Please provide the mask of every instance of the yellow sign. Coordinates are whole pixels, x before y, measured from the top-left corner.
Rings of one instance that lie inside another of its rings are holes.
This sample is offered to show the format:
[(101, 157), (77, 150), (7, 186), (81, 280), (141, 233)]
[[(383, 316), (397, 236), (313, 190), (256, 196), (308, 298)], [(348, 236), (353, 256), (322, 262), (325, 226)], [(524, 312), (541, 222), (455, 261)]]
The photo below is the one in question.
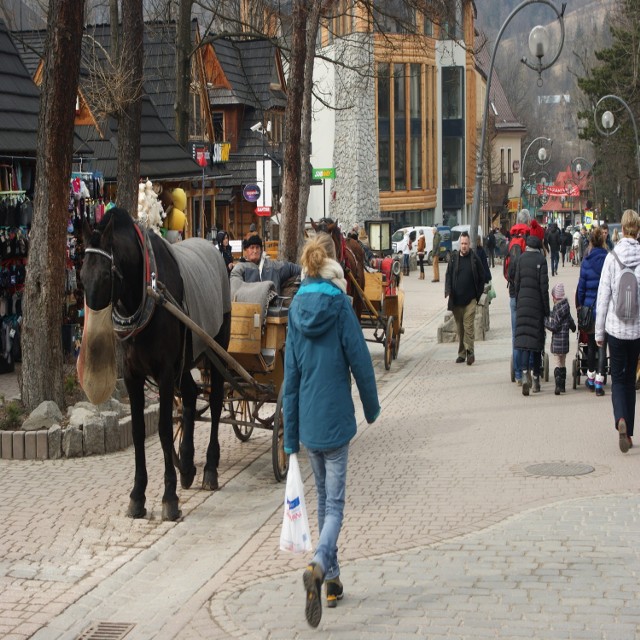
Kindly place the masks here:
[(589, 231), (593, 225), (593, 211), (588, 210), (584, 210), (584, 225)]
[(516, 213), (519, 211), (520, 207), (520, 202), (521, 202), (520, 198), (510, 198), (508, 202), (508, 209), (509, 213)]

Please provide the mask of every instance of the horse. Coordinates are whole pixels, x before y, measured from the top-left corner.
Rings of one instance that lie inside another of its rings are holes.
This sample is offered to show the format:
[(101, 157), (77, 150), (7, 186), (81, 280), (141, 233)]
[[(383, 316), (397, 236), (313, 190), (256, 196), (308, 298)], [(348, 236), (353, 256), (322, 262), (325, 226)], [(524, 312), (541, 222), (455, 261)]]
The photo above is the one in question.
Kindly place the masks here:
[(350, 272), (353, 277), (363, 292), (365, 287), (365, 271), (364, 267), (366, 260), (364, 250), (358, 241), (350, 237), (345, 238), (342, 234), (337, 222), (330, 218), (323, 218), (317, 223), (310, 219), (311, 225), (315, 231), (328, 233), (333, 239), (336, 249), (337, 260), (343, 267), (347, 281), (347, 292), (353, 299), (353, 307), (359, 321), (364, 306), (364, 302), (348, 275)]
[[(147, 378), (152, 378), (158, 386), (160, 403), (158, 431), (164, 457), (164, 492), (162, 500), (162, 520), (174, 521), (181, 517), (176, 489), (177, 477), (173, 462), (173, 408), (175, 389), (179, 389), (182, 401), (183, 436), (179, 449), (179, 469), (182, 488), (190, 488), (196, 475), (193, 438), (198, 389), (190, 372), (197, 357), (201, 354), (211, 364), (204, 347), (196, 354), (197, 338), (176, 318), (147, 294), (147, 286), (158, 288), (168, 300), (181, 307), (189, 303), (188, 313), (193, 320), (192, 307), (199, 307), (185, 280), (190, 268), (209, 270), (216, 275), (211, 278), (201, 278), (204, 295), (200, 301), (211, 305), (206, 314), (217, 317), (206, 330), (223, 349), (227, 349), (230, 337), (231, 309), (228, 278), (221, 253), (210, 242), (197, 238), (170, 245), (156, 233), (147, 231), (123, 209), (111, 208), (93, 231), (85, 219), (83, 226), (84, 260), (80, 275), (85, 294), (85, 330), (78, 363), (79, 379), (90, 400), (96, 404), (109, 398), (115, 383), (115, 336), (120, 339), (123, 349), (124, 382), (130, 399), (132, 431), (135, 455), (135, 473), (127, 515), (133, 518), (146, 517), (145, 494), (148, 481), (145, 456), (144, 389)], [(209, 366), (211, 373), (210, 403), (211, 425), (202, 485), (203, 489), (215, 491), (219, 488), (217, 470), (220, 458), (218, 431), (224, 393), (223, 377), (214, 366)], [(195, 266), (183, 267), (183, 260), (196, 255)], [(104, 381), (105, 373), (113, 370), (112, 380)]]

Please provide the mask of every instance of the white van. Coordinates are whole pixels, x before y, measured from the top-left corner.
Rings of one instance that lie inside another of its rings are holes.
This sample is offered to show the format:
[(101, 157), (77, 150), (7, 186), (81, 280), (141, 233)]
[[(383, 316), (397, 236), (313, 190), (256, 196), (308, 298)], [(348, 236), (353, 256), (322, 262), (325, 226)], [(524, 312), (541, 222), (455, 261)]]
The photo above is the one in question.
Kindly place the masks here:
[[(460, 240), (460, 236), (463, 231), (470, 232), (470, 225), (457, 225), (451, 228), (451, 232), (452, 248), (453, 251), (459, 251)], [(478, 236), (484, 239), (484, 234), (483, 233), (482, 228), (479, 224), (478, 229)]]
[(405, 248), (407, 235), (410, 235), (412, 242), (412, 248), (409, 254), (413, 255), (417, 253), (417, 240), (421, 229), (424, 233), (426, 244), (425, 249), (427, 256), (432, 249), (433, 245), (433, 227), (427, 226), (415, 226), (411, 227), (406, 227), (396, 230), (392, 236), (392, 247), (393, 253), (398, 253), (402, 254)]

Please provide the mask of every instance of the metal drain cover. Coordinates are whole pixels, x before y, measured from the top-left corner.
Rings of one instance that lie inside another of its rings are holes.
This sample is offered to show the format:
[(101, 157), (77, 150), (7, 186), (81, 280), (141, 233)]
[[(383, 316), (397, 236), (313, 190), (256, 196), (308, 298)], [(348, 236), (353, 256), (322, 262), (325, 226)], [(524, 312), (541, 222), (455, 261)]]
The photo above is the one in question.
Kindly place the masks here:
[(98, 622), (93, 624), (79, 635), (77, 640), (122, 640), (135, 626), (135, 624), (110, 622)]
[(553, 462), (551, 463), (544, 463), (536, 464), (525, 467), (525, 471), (531, 475), (546, 476), (572, 476), (585, 475), (595, 471), (594, 467), (586, 464), (576, 463)]

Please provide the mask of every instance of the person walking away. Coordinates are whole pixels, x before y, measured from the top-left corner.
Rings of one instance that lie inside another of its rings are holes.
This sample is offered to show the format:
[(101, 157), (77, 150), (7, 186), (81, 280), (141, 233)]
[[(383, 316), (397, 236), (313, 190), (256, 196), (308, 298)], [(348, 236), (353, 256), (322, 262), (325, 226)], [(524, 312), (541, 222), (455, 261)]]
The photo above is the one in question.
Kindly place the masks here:
[[(605, 340), (608, 344), (610, 356), (611, 392), (615, 427), (618, 433), (620, 450), (625, 454), (632, 446), (632, 438), (634, 431), (636, 397), (635, 380), (636, 368), (640, 354), (640, 316), (637, 305), (640, 282), (640, 246), (636, 238), (639, 230), (638, 214), (632, 210), (626, 210), (621, 219), (622, 236), (612, 252), (608, 253), (604, 262), (597, 296), (595, 337), (597, 346), (604, 346)], [(635, 282), (629, 282), (629, 273), (635, 274)]]
[(351, 389), (351, 375), (355, 378), (367, 423), (374, 423), (381, 411), (371, 357), (360, 326), (346, 294), (346, 283), (341, 266), (336, 262), (334, 244), (329, 234), (320, 233), (307, 242), (302, 253), (303, 281), (290, 307), (285, 352), (285, 374), (283, 386), (284, 448), (287, 454), (298, 452), (301, 442), (306, 448), (317, 488), (319, 540), (312, 560), (303, 573), (303, 582), (306, 593), (305, 617), (310, 626), (317, 627), (322, 615), (321, 590), (324, 581), (326, 587), (327, 606), (335, 607), (343, 595), (337, 549), (344, 511), (349, 443), (356, 433), (356, 421)]
[(468, 232), (463, 231), (460, 236), (460, 251), (454, 251), (448, 264), (445, 279), (445, 298), (448, 298), (448, 309), (452, 311), (456, 324), (458, 336), (458, 356), (455, 363), (462, 363), (466, 361), (469, 366), (475, 362), (474, 340), (475, 318), (477, 304), (484, 290), (484, 271), (481, 261), (470, 246), (470, 238)]
[(551, 267), (552, 275), (558, 275), (558, 271), (561, 243), (561, 233), (556, 223), (552, 223), (547, 233), (546, 240), (549, 248)]
[[(529, 236), (526, 241), (526, 249), (518, 259), (515, 276), (516, 310), (516, 330), (514, 344), (515, 348), (520, 351), (518, 365), (522, 372), (522, 394), (528, 397), (531, 386), (535, 394), (540, 391), (541, 354), (544, 348), (545, 334), (544, 319), (550, 314), (548, 276), (548, 269), (546, 260), (542, 253), (542, 241), (536, 236)], [(533, 381), (530, 375), (533, 369)]]
[(410, 275), (410, 253), (413, 247), (413, 244), (409, 232), (405, 236), (405, 242), (403, 250), (403, 275), (408, 276)]
[(566, 392), (566, 355), (569, 351), (569, 332), (576, 332), (576, 325), (572, 316), (569, 303), (565, 296), (564, 283), (557, 283), (552, 290), (553, 309), (549, 317), (545, 319), (545, 327), (552, 332), (551, 349), (555, 365), (554, 369), (555, 395)]
[(229, 234), (225, 231), (220, 231), (217, 235), (217, 244), (218, 248), (222, 254), (227, 270), (229, 276), (234, 266), (234, 261), (231, 248), (229, 242)]
[(495, 235), (497, 231), (493, 227), (489, 232), (487, 239), (486, 245), (488, 256), (488, 260), (490, 264), (491, 268), (495, 267), (495, 259), (496, 239)]
[(433, 266), (433, 277), (432, 282), (439, 282), (439, 258), (440, 250), (441, 236), (436, 225), (435, 227), (434, 225), (433, 232), (432, 260)]
[(420, 229), (417, 244), (417, 255), (419, 264), (420, 272), (419, 279), (423, 280), (425, 279), (424, 268), (424, 261), (426, 245), (426, 240), (424, 236), (424, 230)]
[(567, 229), (561, 231), (561, 237), (560, 254), (562, 262), (562, 266), (565, 267), (565, 259), (568, 259), (568, 253), (571, 247), (572, 242), (572, 238), (567, 227)]
[(484, 283), (485, 285), (491, 283), (492, 277), (491, 271), (489, 266), (488, 257), (482, 245), (482, 239), (480, 235), (478, 235), (476, 245), (476, 253), (483, 267)]
[(582, 262), (576, 295), (576, 306), (579, 313), (580, 307), (588, 307), (592, 309), (592, 326), (585, 328), (581, 328), (587, 335), (587, 377), (584, 385), (591, 391), (595, 391), (597, 396), (605, 396), (604, 384), (606, 365), (606, 338), (602, 347), (597, 347), (595, 333), (596, 302), (603, 266), (608, 253), (604, 245), (604, 234), (601, 228), (595, 227), (591, 235), (591, 248)]

